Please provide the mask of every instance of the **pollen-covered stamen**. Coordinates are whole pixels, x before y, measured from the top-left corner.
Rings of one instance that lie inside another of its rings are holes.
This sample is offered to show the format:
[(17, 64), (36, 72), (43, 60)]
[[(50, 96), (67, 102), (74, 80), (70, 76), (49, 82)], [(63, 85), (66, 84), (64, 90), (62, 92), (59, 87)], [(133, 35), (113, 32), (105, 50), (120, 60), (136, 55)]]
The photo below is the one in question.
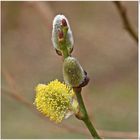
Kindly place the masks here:
[[(71, 108), (72, 108), (73, 104), (72, 105), (71, 100), (73, 100), (75, 94), (74, 94), (73, 90), (69, 89), (71, 88), (62, 83), (57, 80), (54, 80), (47, 85), (43, 84), (39, 84), (36, 88), (36, 96), (34, 104), (35, 104), (37, 109), (43, 114), (46, 116), (50, 117), (49, 118), (57, 123), (61, 122), (65, 117), (66, 113), (68, 113)], [(70, 110), (74, 112), (76, 110)]]

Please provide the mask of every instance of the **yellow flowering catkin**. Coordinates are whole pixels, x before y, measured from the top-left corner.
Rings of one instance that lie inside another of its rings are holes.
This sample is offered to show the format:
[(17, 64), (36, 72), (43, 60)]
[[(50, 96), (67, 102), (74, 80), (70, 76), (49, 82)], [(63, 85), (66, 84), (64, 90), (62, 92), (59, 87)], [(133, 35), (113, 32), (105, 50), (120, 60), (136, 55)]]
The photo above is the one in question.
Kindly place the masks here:
[(66, 113), (69, 109), (71, 105), (72, 99), (73, 95), (74, 97), (74, 92), (69, 87), (64, 84), (60, 82), (56, 79), (48, 84), (49, 85), (41, 84), (37, 85), (36, 90), (36, 97), (34, 103), (39, 111), (44, 114), (44, 115), (49, 117), (49, 118), (57, 123), (61, 122), (65, 116)]

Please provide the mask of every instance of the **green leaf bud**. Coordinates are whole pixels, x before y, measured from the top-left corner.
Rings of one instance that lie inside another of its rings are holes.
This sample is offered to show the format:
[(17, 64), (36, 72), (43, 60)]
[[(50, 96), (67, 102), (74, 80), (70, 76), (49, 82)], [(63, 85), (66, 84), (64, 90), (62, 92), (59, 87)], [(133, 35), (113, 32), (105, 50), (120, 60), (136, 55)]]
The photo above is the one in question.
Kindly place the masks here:
[(73, 57), (68, 57), (66, 58), (65, 59), (63, 65), (63, 74), (65, 83), (72, 87), (77, 87), (81, 85), (84, 81), (86, 77), (85, 73), (79, 62)]

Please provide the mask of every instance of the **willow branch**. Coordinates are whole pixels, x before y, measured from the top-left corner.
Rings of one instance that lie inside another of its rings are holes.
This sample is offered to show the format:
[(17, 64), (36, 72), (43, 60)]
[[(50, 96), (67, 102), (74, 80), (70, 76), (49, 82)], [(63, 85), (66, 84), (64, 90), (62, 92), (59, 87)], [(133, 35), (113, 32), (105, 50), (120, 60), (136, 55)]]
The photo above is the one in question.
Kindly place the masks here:
[(93, 138), (100, 139), (101, 138), (98, 134), (96, 130), (90, 120), (85, 106), (81, 93), (81, 89), (83, 88), (73, 88), (73, 89), (76, 94), (78, 102), (80, 107), (80, 111), (79, 114), (76, 115), (77, 118), (81, 120), (83, 120), (83, 121), (87, 127), (93, 137)]
[[(48, 119), (36, 111), (32, 103), (26, 99), (26, 98), (22, 96), (21, 91), (19, 91), (19, 89), (16, 85), (15, 80), (14, 80), (12, 75), (7, 71), (6, 70), (5, 68), (2, 72), (9, 87), (11, 88), (13, 87), (12, 91), (7, 90), (2, 88), (2, 92), (7, 93), (5, 94), (12, 98), (18, 101), (29, 109), (36, 115), (37, 115), (42, 119), (46, 121), (47, 120), (49, 120)], [(124, 138), (137, 138), (137, 132), (122, 132), (118, 131), (116, 132), (112, 131), (98, 130), (98, 131), (102, 137), (111, 138), (121, 138), (119, 137)], [(70, 132), (76, 132), (80, 134), (83, 134), (88, 136), (88, 130), (87, 132), (85, 128), (78, 127), (77, 125), (77, 127), (70, 125), (66, 125), (68, 124), (64, 123), (60, 125), (62, 126), (61, 128), (69, 131)], [(56, 126), (60, 127), (61, 126), (55, 125)], [(54, 125), (52, 122), (51, 125)], [(48, 122), (49, 124), (49, 121), (47, 121)]]
[(138, 35), (137, 34), (130, 23), (130, 22), (128, 18), (126, 8), (122, 5), (120, 1), (113, 1), (118, 10), (118, 11), (120, 15), (125, 28), (129, 34), (133, 37), (133, 38), (138, 44)]
[[(2, 89), (2, 92), (7, 93), (5, 94), (12, 98), (16, 100), (25, 106), (29, 109), (36, 115), (37, 115), (42, 119), (46, 121), (47, 119), (39, 113), (36, 111), (35, 110), (33, 106), (33, 104), (32, 104), (25, 98), (17, 93), (13, 91), (9, 91), (5, 89)], [(131, 139), (137, 138), (137, 134), (138, 136), (137, 132), (122, 132), (118, 131), (116, 132), (112, 131), (98, 130), (100, 134), (102, 137), (115, 138), (133, 138)], [(86, 130), (82, 128), (77, 126), (78, 127), (68, 125), (63, 123), (61, 128), (64, 129), (65, 129), (73, 133), (73, 132), (77, 132), (88, 136), (88, 134)], [(54, 126), (58, 126), (58, 127), (60, 126), (56, 125)], [(50, 122), (48, 121), (47, 121), (48, 123)]]
[[(12, 98), (16, 100), (20, 103), (27, 107), (29, 109), (35, 114), (37, 115), (42, 119), (46, 121), (46, 119), (49, 124), (51, 122), (47, 120), (49, 119), (45, 117), (37, 111), (36, 110), (32, 103), (26, 99), (26, 98), (22, 96), (22, 93), (16, 85), (17, 85), (12, 75), (5, 69), (2, 70), (2, 74), (3, 74), (8, 86), (9, 86), (10, 90), (4, 89), (2, 87), (2, 94), (4, 91), (5, 95), (7, 95)], [(87, 135), (88, 137), (88, 135), (85, 130), (84, 130), (81, 128), (76, 129), (75, 127), (68, 125), (64, 123), (60, 125), (62, 126), (61, 128), (69, 131), (70, 132), (75, 132)], [(60, 126), (53, 123), (50, 124), (58, 127), (60, 127)]]
[(27, 0), (24, 4), (28, 6), (32, 6), (40, 15), (40, 16), (44, 21), (45, 25), (46, 23), (48, 27), (51, 28), (51, 23), (52, 25), (51, 21), (52, 21), (55, 14), (50, 5), (49, 2), (45, 1), (47, 2), (41, 1), (36, 2), (32, 1), (28, 1), (27, 3)]

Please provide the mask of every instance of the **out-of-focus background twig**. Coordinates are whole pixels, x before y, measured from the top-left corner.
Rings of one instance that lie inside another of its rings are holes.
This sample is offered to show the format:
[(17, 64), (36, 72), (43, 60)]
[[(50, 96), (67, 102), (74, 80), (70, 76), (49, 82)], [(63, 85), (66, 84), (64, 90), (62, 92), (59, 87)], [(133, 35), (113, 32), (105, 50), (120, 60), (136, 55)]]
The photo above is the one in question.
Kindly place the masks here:
[[(35, 113), (37, 115), (46, 121), (48, 121), (47, 123), (50, 123), (49, 120), (47, 119), (36, 111), (32, 103), (26, 99), (22, 96), (20, 94), (21, 91), (18, 91), (17, 86), (16, 88), (16, 84), (12, 76), (5, 70), (4, 73), (4, 75), (8, 84), (11, 88), (14, 88), (12, 89), (14, 90), (10, 91), (3, 89), (2, 90), (4, 93), (16, 100), (27, 107), (29, 109)], [(109, 137), (120, 138), (120, 137), (123, 138), (129, 137), (130, 138), (135, 138), (137, 137), (137, 133), (135, 132), (118, 132), (108, 131), (102, 130), (98, 130), (98, 131), (103, 138)], [(91, 138), (88, 135), (89, 134), (85, 131), (86, 130), (80, 127), (74, 127), (68, 124), (62, 124), (62, 128), (65, 129), (66, 129), (71, 132), (75, 132), (87, 135), (88, 136), (87, 137)], [(59, 127), (59, 125), (55, 125), (55, 127)]]
[(126, 8), (122, 5), (120, 1), (113, 1), (116, 6), (121, 17), (125, 28), (128, 32), (128, 33), (133, 37), (134, 41), (135, 39), (138, 44), (138, 35), (137, 34), (131, 25), (131, 24), (129, 20), (127, 15)]
[[(34, 97), (34, 87), (39, 83), (47, 83), (52, 80), (57, 79), (63, 80), (62, 75), (62, 68), (61, 57), (59, 58), (55, 53), (52, 46), (51, 39), (52, 21), (55, 15), (59, 13), (65, 14), (68, 18), (74, 35), (75, 43), (74, 56), (78, 57), (79, 61), (87, 71), (91, 79), (89, 85), (83, 89), (83, 94), (86, 105), (92, 121), (102, 137), (107, 138), (137, 138), (138, 125), (137, 98), (137, 47), (131, 47), (136, 45), (135, 41), (131, 39), (127, 33), (122, 29), (120, 28), (121, 22), (116, 9), (111, 2), (2, 2), (2, 138), (91, 138), (89, 133), (82, 122), (79, 121), (73, 116), (67, 120), (64, 120), (62, 124), (57, 125), (37, 112), (33, 105)], [(137, 30), (137, 2), (123, 2), (123, 6), (127, 8), (127, 15), (129, 15), (132, 26)]]

